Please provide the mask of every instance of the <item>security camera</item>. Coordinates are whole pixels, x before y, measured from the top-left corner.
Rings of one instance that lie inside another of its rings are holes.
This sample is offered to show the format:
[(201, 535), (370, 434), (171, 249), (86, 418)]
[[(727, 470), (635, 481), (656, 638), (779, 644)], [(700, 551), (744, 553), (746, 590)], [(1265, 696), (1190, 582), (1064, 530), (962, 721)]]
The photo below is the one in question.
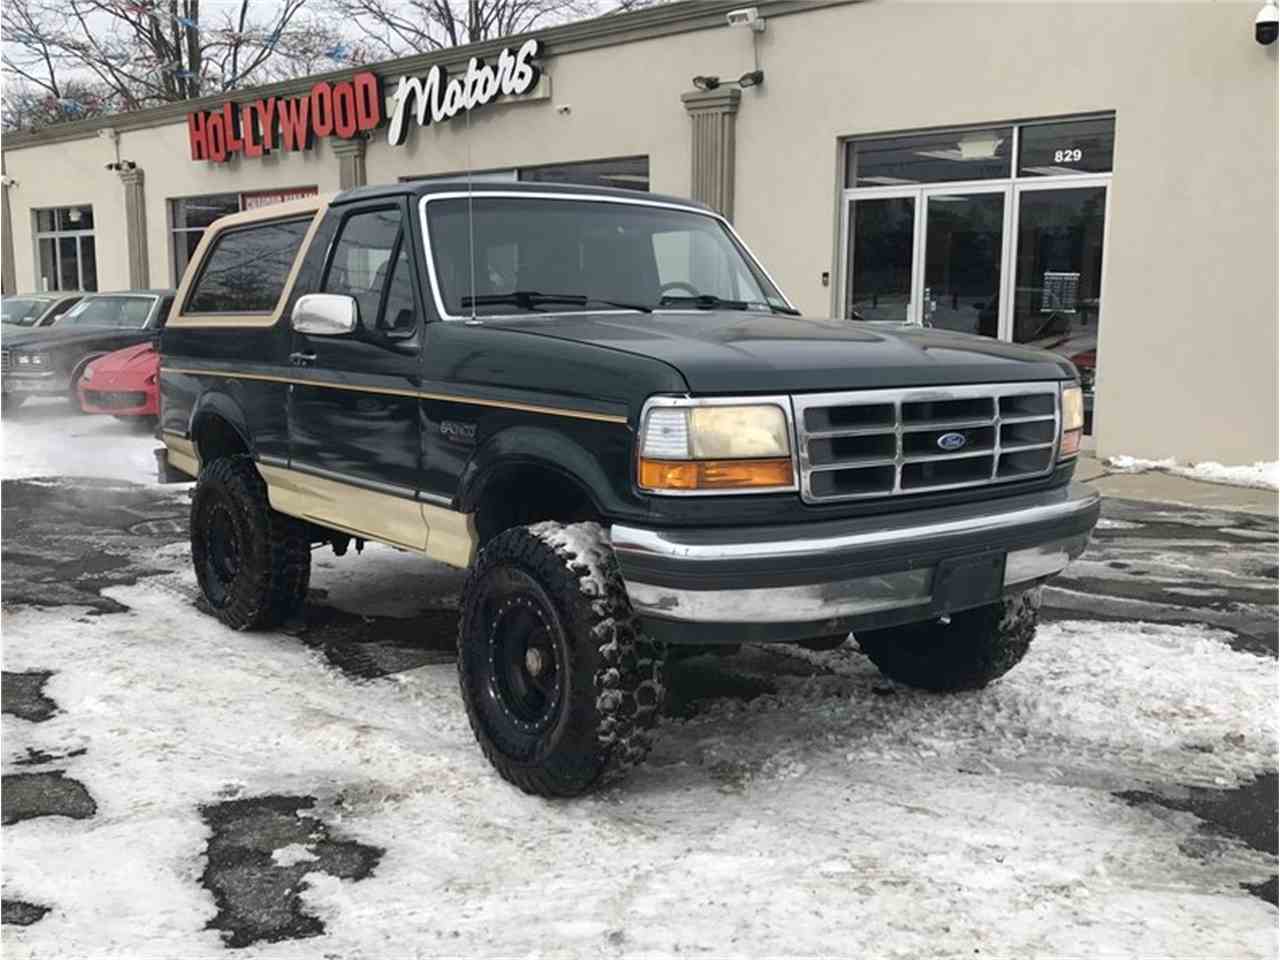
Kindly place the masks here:
[(758, 9), (754, 7), (742, 8), (730, 11), (726, 15), (726, 21), (729, 26), (746, 26), (757, 32), (764, 32), (766, 24), (764, 18), (760, 17)]
[(1273, 0), (1269, 0), (1263, 6), (1255, 18), (1255, 38), (1258, 43), (1265, 46), (1274, 43), (1280, 33), (1280, 9)]

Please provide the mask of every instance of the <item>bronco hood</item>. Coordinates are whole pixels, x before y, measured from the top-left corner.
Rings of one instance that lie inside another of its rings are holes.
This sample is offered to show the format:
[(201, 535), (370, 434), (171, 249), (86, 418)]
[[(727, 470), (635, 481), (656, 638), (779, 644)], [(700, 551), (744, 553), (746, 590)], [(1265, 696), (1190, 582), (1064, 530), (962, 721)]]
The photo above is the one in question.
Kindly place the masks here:
[(736, 311), (692, 311), (645, 314), (596, 314), (488, 319), (485, 326), (580, 342), (657, 358), (680, 370), (693, 393), (795, 392), (1075, 378), (1072, 364), (1053, 354), (982, 337), (923, 328), (871, 326), (861, 322)]

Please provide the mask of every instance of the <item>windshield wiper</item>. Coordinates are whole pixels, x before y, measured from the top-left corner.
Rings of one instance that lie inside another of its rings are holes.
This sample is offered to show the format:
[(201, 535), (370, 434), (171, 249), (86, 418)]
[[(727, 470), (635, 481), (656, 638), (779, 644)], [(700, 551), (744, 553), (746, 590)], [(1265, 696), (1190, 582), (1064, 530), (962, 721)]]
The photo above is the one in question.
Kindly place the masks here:
[(720, 309), (745, 311), (755, 307), (765, 306), (772, 312), (798, 316), (802, 314), (797, 310), (763, 301), (750, 301), (721, 298), (710, 294), (701, 294), (697, 295), (663, 295), (660, 305), (688, 305), (700, 309)]
[(652, 313), (652, 307), (644, 305), (593, 297), (577, 294), (549, 294), (523, 290), (500, 294), (486, 294), (461, 298), (461, 306), (465, 308), (498, 305), (512, 305), (536, 312), (540, 306), (559, 304), (581, 306), (586, 306), (593, 303), (647, 313)]

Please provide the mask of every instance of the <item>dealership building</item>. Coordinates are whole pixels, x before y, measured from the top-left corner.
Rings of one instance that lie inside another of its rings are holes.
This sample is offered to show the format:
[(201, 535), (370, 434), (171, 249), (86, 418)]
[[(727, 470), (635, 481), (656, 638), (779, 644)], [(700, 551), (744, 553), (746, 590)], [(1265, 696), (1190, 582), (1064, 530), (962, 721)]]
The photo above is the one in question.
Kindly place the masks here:
[(591, 184), (692, 197), (726, 214), (790, 299), (807, 314), (923, 324), (1041, 346), (1071, 357), (1087, 385), (1092, 441), (1099, 454), (1241, 463), (1277, 459), (1277, 178), (1277, 47), (1254, 42), (1256, 3), (1074, 3), (765, 2), (729, 18), (742, 4), (707, 0), (617, 14), (490, 42), (3, 138), (3, 292), (176, 287), (204, 230), (219, 216), (287, 199), (357, 186), (436, 177)]

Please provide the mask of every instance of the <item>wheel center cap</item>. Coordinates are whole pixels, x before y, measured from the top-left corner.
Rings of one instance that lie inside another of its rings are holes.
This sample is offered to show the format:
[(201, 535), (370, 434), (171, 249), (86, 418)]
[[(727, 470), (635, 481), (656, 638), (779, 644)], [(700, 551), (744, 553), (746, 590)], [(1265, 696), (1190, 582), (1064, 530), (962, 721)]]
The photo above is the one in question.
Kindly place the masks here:
[(541, 650), (534, 648), (530, 648), (526, 650), (525, 659), (525, 666), (530, 675), (536, 677), (541, 675), (545, 667), (545, 657)]

